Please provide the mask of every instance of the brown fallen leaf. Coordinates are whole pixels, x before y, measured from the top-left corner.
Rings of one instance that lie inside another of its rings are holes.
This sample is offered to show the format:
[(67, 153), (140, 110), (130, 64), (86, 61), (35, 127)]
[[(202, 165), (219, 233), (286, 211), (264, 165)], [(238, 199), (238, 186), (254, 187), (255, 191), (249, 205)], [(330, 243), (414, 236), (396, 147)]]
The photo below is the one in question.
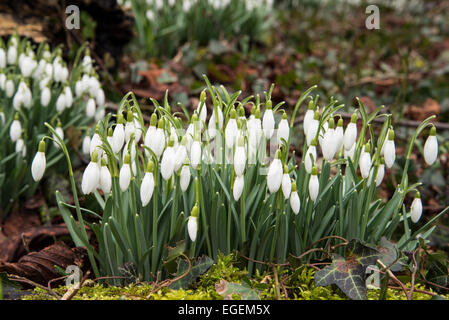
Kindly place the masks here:
[(63, 242), (58, 242), (45, 248), (38, 252), (31, 252), (19, 259), (17, 263), (0, 262), (0, 272), (5, 272), (10, 275), (14, 275), (22, 277), (42, 285), (47, 285), (50, 280), (61, 277), (61, 275), (55, 268), (55, 265), (65, 270), (70, 265), (76, 265), (83, 269), (86, 268), (85, 262), (87, 262), (87, 253), (85, 249), (79, 247), (75, 248), (71, 248)]
[(0, 261), (7, 262), (15, 262), (28, 252), (39, 250), (54, 242), (54, 239), (63, 236), (69, 236), (69, 232), (64, 223), (59, 225), (37, 227), (29, 229), (25, 232), (21, 232), (11, 236), (0, 243)]
[(32, 228), (38, 227), (42, 224), (39, 218), (39, 214), (34, 210), (28, 210), (24, 207), (17, 210), (12, 210), (5, 220), (2, 226), (2, 230), (5, 236), (8, 237), (13, 236), (20, 233)]
[(441, 111), (441, 107), (439, 103), (435, 100), (430, 98), (427, 98), (424, 103), (423, 105), (419, 106), (411, 105), (407, 108), (406, 113), (408, 115), (409, 119), (413, 120), (422, 121), (432, 115), (438, 115)]

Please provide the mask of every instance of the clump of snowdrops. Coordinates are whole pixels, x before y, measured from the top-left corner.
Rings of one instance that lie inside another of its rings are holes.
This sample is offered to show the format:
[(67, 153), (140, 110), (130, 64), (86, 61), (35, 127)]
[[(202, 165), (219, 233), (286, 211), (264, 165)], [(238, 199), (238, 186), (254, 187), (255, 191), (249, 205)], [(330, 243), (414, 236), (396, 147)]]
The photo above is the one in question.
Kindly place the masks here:
[(218, 40), (222, 35), (227, 39), (236, 39), (245, 40), (247, 45), (250, 41), (260, 40), (261, 35), (265, 34), (271, 24), (270, 14), (273, 4), (273, 0), (161, 0), (130, 0), (121, 2), (131, 7), (134, 15), (140, 44), (150, 55), (156, 55), (173, 56), (182, 45), (187, 42), (195, 42), (203, 46), (208, 44), (211, 39)]
[[(60, 138), (64, 140), (64, 132), (68, 127), (73, 126), (80, 128), (92, 122), (95, 115), (102, 118), (105, 112), (96, 112), (96, 105), (100, 106), (104, 105), (104, 95), (94, 70), (90, 56), (87, 51), (80, 64), (81, 49), (71, 71), (63, 60), (61, 48), (57, 48), (51, 51), (48, 44), (42, 43), (37, 47), (27, 39), (14, 35), (9, 38), (6, 43), (0, 38), (0, 120), (1, 124), (0, 139), (2, 147), (0, 153), (0, 184), (1, 190), (0, 207), (5, 216), (20, 196), (29, 197), (35, 193), (37, 185), (31, 178), (29, 174), (31, 161), (36, 153), (37, 144), (43, 136), (48, 134), (48, 130), (44, 125), (44, 121), (52, 124)], [(47, 168), (59, 162), (63, 156), (57, 149), (56, 144), (47, 149)], [(40, 179), (42, 176), (33, 176)]]
[[(384, 236), (390, 239), (400, 223), (406, 230), (399, 242), (400, 247), (415, 246), (417, 234), (426, 239), (432, 230), (432, 223), (436, 217), (420, 228), (414, 228), (413, 223), (419, 220), (422, 210), (420, 200), (415, 200), (410, 210), (403, 204), (405, 195), (410, 192), (419, 199), (418, 183), (410, 185), (407, 176), (408, 165), (415, 139), (429, 125), (430, 131), (424, 150), (425, 161), (430, 165), (437, 160), (438, 146), (435, 129), (428, 118), (421, 124), (409, 144), (406, 163), (401, 181), (391, 199), (380, 199), (376, 190), (395, 161), (394, 131), (390, 114), (378, 114), (379, 109), (369, 116), (361, 102), (345, 129), (338, 112), (343, 106), (332, 100), (326, 107), (318, 107), (318, 97), (312, 98), (313, 87), (303, 93), (294, 108), (290, 119), (280, 103), (274, 107), (271, 98), (272, 87), (262, 98), (258, 95), (239, 100), (241, 92), (229, 94), (223, 86), (213, 87), (205, 77), (207, 88), (201, 93), (199, 103), (193, 114), (184, 113), (188, 123), (186, 129), (178, 113), (172, 113), (166, 96), (161, 106), (155, 99), (149, 125), (145, 125), (141, 111), (133, 93), (128, 93), (122, 100), (116, 113), (99, 122), (90, 143), (91, 160), (84, 172), (81, 187), (82, 194), (95, 196), (103, 212), (95, 212), (80, 207), (70, 162), (69, 169), (75, 202), (74, 206), (67, 204), (60, 193), (56, 194), (62, 215), (76, 244), (87, 248), (96, 275), (120, 276), (120, 270), (133, 263), (141, 280), (151, 280), (162, 269), (168, 248), (184, 240), (186, 252), (192, 258), (205, 254), (216, 259), (220, 252), (227, 254), (236, 249), (247, 257), (250, 274), (256, 267), (252, 261), (284, 262), (289, 254), (298, 256), (323, 237), (336, 236), (376, 243)], [(303, 123), (305, 138), (302, 160), (298, 161), (289, 151), (295, 119), (299, 108), (308, 97), (310, 99)], [(32, 167), (44, 171), (45, 137), (41, 143)], [(98, 251), (92, 247), (86, 233), (86, 225), (94, 232), (98, 241)], [(379, 135), (374, 134), (372, 120), (379, 117), (385, 119)], [(69, 160), (63, 141), (57, 140)], [(362, 130), (358, 132), (356, 122), (361, 120)], [(70, 212), (75, 209), (78, 224)], [(320, 149), (324, 159), (318, 157)]]

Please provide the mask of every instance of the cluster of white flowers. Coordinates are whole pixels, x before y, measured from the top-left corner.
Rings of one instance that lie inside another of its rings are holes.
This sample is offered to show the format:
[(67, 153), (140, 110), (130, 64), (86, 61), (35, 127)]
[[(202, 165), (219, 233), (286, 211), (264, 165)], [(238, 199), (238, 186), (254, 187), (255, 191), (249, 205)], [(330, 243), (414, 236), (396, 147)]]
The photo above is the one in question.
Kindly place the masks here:
[[(99, 123), (92, 138), (86, 137), (83, 143), (83, 151), (92, 158), (84, 172), (81, 187), (83, 194), (89, 194), (99, 189), (105, 194), (111, 193), (111, 171), (119, 169), (118, 178), (121, 192), (127, 192), (134, 178), (142, 178), (136, 182), (140, 187), (140, 199), (143, 207), (148, 205), (154, 193), (159, 173), (163, 181), (169, 182), (175, 174), (179, 176), (180, 186), (183, 193), (188, 189), (192, 174), (199, 172), (204, 165), (211, 163), (232, 165), (233, 170), (232, 187), (232, 196), (235, 201), (239, 201), (245, 188), (245, 174), (251, 165), (258, 165), (260, 169), (268, 167), (266, 176), (268, 193), (280, 192), (284, 199), (289, 201), (292, 211), (297, 215), (300, 210), (300, 200), (297, 188), (295, 167), (288, 163), (284, 152), (288, 152), (291, 130), (285, 111), (282, 111), (282, 117), (277, 126), (271, 100), (267, 97), (264, 114), (261, 121), (260, 103), (253, 104), (250, 117), (246, 117), (244, 107), (240, 104), (237, 108), (230, 106), (224, 112), (218, 104), (211, 106), (212, 112), (207, 121), (209, 111), (206, 102), (206, 90), (202, 91), (197, 107), (187, 128), (183, 130), (180, 120), (172, 115), (168, 115), (169, 111), (161, 112), (157, 109), (151, 116), (149, 126), (145, 128), (142, 116), (136, 107), (128, 106), (125, 118), (121, 110), (117, 115), (115, 124), (108, 124), (107, 132), (101, 132), (101, 127)], [(334, 117), (330, 116), (329, 121), (320, 126), (320, 112), (312, 101), (304, 117), (304, 131), (308, 147), (303, 159), (305, 170), (310, 174), (308, 193), (311, 201), (317, 201), (320, 188), (318, 176), (317, 146), (319, 143), (324, 160), (330, 162), (338, 158), (354, 158), (357, 141), (357, 113), (353, 114), (350, 122), (344, 131), (342, 117), (338, 120), (336, 129)], [(390, 128), (382, 148), (382, 161), (373, 164), (371, 143), (364, 144), (359, 157), (359, 165), (362, 178), (378, 186), (382, 182), (385, 171), (384, 165), (391, 169), (395, 160), (394, 131)], [(432, 128), (424, 149), (425, 161), (430, 165), (436, 160), (438, 152), (435, 127)], [(45, 156), (42, 152), (46, 147), (40, 145), (38, 154), (33, 162), (33, 177), (37, 180), (41, 178), (45, 167)], [(189, 218), (187, 226), (190, 239), (195, 242), (198, 227), (198, 208), (196, 204)], [(421, 214), (422, 206), (416, 199), (412, 207), (412, 221), (416, 222)], [(267, 146), (275, 146), (276, 151), (270, 164), (266, 163)], [(374, 166), (378, 166), (376, 180), (372, 178)]]
[[(50, 119), (54, 112), (60, 114), (65, 110), (73, 107), (75, 98), (83, 104), (84, 95), (89, 95), (89, 99), (86, 104), (86, 113), (88, 117), (104, 118), (104, 107), (97, 111), (96, 105), (103, 106), (105, 101), (104, 93), (98, 80), (88, 53), (83, 58), (81, 75), (74, 85), (75, 93), (74, 98), (71, 84), (74, 79), (70, 79), (69, 69), (61, 57), (62, 53), (60, 49), (51, 52), (47, 43), (42, 46), (35, 52), (30, 42), (25, 40), (21, 41), (18, 36), (12, 36), (6, 46), (0, 42), (0, 95), (4, 95), (11, 102), (6, 105), (11, 105), (15, 111), (5, 110), (0, 110), (0, 117), (4, 124), (7, 120), (5, 115), (14, 116), (10, 129), (10, 139), (16, 143), (16, 152), (20, 152), (24, 157), (26, 153), (26, 145), (21, 134), (27, 129), (22, 127), (20, 116), (31, 112), (21, 112), (32, 108), (35, 104), (39, 104), (43, 107), (48, 108), (47, 118)], [(63, 138), (64, 134), (59, 122), (58, 127), (58, 134)], [(50, 103), (55, 104), (55, 110), (50, 108)]]
[[(183, 12), (187, 13), (193, 8), (201, 3), (201, 6), (205, 4), (217, 11), (219, 10), (223, 10), (239, 1), (244, 4), (247, 11), (252, 11), (262, 7), (266, 9), (271, 9), (273, 5), (273, 0), (239, 0), (235, 1), (231, 0), (209, 0), (205, 1), (199, 0), (155, 0), (145, 0), (148, 7), (146, 12), (146, 16), (149, 21), (154, 21), (157, 17), (156, 13), (165, 7), (169, 7), (172, 8), (178, 5), (181, 7)], [(126, 1), (122, 1), (124, 6), (126, 6)]]

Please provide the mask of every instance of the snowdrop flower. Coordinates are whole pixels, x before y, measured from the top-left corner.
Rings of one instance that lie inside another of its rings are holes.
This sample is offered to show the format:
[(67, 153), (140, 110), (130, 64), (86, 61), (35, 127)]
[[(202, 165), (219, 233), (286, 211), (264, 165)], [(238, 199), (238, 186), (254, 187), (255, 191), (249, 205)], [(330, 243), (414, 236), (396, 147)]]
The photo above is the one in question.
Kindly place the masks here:
[(164, 128), (165, 128), (165, 120), (166, 119), (162, 118), (158, 121), (158, 126), (155, 132), (154, 133), (154, 138), (150, 140), (150, 144), (149, 146), (151, 150), (155, 153), (158, 158), (160, 158), (162, 154), (165, 147), (166, 139)]
[(314, 116), (314, 117), (310, 122), (306, 136), (307, 144), (310, 145), (313, 139), (315, 139), (317, 135), (319, 127), (319, 120), (320, 114), (318, 110), (316, 110)]
[(218, 122), (218, 130), (222, 130), (223, 126), (223, 113), (220, 107), (216, 106), (217, 110), (218, 117), (216, 117), (215, 107), (214, 106), (212, 114), (209, 120), (208, 129), (209, 136), (211, 139), (216, 137), (217, 131), (217, 120)]
[(314, 114), (315, 114), (314, 108), (315, 108), (313, 100), (312, 100), (309, 102), (308, 109), (305, 114), (304, 118), (303, 123), (304, 134), (307, 135), (309, 126), (311, 122), (314, 118)]
[(120, 188), (124, 193), (128, 188), (130, 183), (131, 177), (130, 159), (132, 159), (128, 151), (125, 156), (124, 163), (121, 169), (120, 168), (119, 179)]
[(197, 107), (196, 112), (198, 113), (199, 117), (200, 124), (200, 128), (202, 128), (204, 122), (205, 123), (206, 122), (207, 114), (207, 106), (205, 102), (206, 100), (206, 94), (205, 90), (203, 90), (200, 95), (200, 100)]
[[(98, 153), (102, 153), (102, 149), (100, 147), (102, 144), (101, 138), (99, 134), (100, 132), (100, 128), (98, 124), (95, 129), (95, 132), (90, 142), (90, 154), (92, 158), (92, 156), (94, 151), (97, 151)], [(101, 157), (101, 154), (100, 155)]]
[(117, 123), (114, 129), (114, 130), (112, 138), (112, 143), (111, 147), (114, 153), (118, 153), (122, 148), (125, 140), (125, 133), (123, 124), (124, 118), (123, 120), (123, 115), (120, 113), (117, 118)]
[(40, 99), (41, 105), (45, 107), (48, 106), (49, 103), (51, 99), (51, 92), (49, 88), (48, 87), (44, 87), (44, 89), (42, 90)]
[(246, 165), (246, 153), (244, 145), (244, 137), (241, 135), (238, 140), (238, 145), (235, 152), (234, 157), (234, 169), (237, 176), (241, 176), (244, 173)]
[(412, 203), (411, 208), (411, 219), (413, 223), (417, 223), (419, 220), (422, 214), (422, 206), (421, 197), (419, 192), (417, 192), (415, 198)]
[(21, 124), (19, 120), (19, 115), (16, 113), (15, 117), (11, 125), (10, 130), (10, 137), (12, 142), (16, 142), (20, 137), (21, 136), (22, 128)]
[(19, 138), (16, 142), (15, 148), (15, 152), (17, 153), (21, 153), (23, 158), (24, 157), (26, 156), (26, 146), (23, 139), (21, 138)]
[(244, 186), (244, 176), (242, 175), (240, 176), (236, 176), (233, 186), (233, 196), (235, 201), (238, 201), (240, 198), (242, 194)]
[(20, 67), (19, 65), (22, 74), (24, 77), (28, 77), (30, 76), (37, 65), (36, 61), (32, 58), (27, 56), (25, 56), (21, 62)]
[[(95, 100), (93, 98), (89, 98), (86, 105), (86, 115), (89, 117), (94, 117), (96, 112), (96, 107)], [(65, 104), (64, 105), (65, 107)]]
[(152, 197), (154, 190), (155, 184), (154, 177), (153, 173), (154, 165), (153, 161), (149, 160), (147, 167), (146, 172), (142, 181), (140, 189), (140, 195), (143, 208), (144, 207), (149, 203)]
[(310, 176), (309, 185), (309, 195), (312, 201), (315, 202), (317, 198), (319, 191), (319, 181), (317, 175), (317, 168), (314, 166), (312, 169), (312, 175)]
[(12, 65), (16, 63), (17, 57), (17, 49), (15, 45), (12, 45), (8, 47), (7, 54), (7, 61), (9, 65)]
[(151, 142), (154, 137), (154, 135), (156, 131), (157, 120), (157, 116), (156, 113), (152, 113), (151, 117), (150, 118), (150, 124), (148, 128), (144, 137), (144, 144), (147, 148), (152, 149), (151, 146)]
[(73, 95), (71, 90), (69, 86), (67, 86), (64, 88), (65, 104), (66, 102), (65, 106), (66, 108), (70, 108), (72, 106), (73, 102)]
[(335, 126), (334, 119), (330, 118), (328, 126), (329, 126), (325, 133), (324, 134), (323, 141), (321, 145), (323, 156), (327, 161), (331, 161), (334, 157), (336, 150), (337, 143), (335, 135), (335, 131), (334, 126)]
[(66, 107), (65, 95), (62, 92), (58, 97), (56, 101), (56, 108), (57, 112), (61, 113)]
[(87, 167), (86, 168), (83, 174), (81, 186), (82, 192), (85, 194), (89, 194), (95, 191), (99, 185), (100, 181), (100, 167), (98, 163), (98, 152), (95, 150), (92, 154), (91, 160)]
[(101, 160), (100, 178), (99, 185), (101, 190), (106, 194), (111, 192), (112, 180), (110, 172), (107, 166), (106, 160), (103, 157)]
[(277, 138), (278, 145), (281, 145), (282, 143), (282, 139), (284, 139), (287, 143), (289, 140), (289, 125), (285, 111), (284, 110), (282, 117), (282, 119), (278, 125)]
[(4, 49), (2, 48), (0, 48), (0, 69), (2, 69), (6, 67), (6, 54)]
[(296, 182), (293, 180), (291, 184), (292, 185), (291, 190), (290, 201), (290, 205), (292, 209), (292, 211), (296, 214), (298, 214), (300, 210), (300, 201), (299, 196), (297, 190)]
[(306, 152), (304, 161), (305, 167), (307, 173), (311, 174), (312, 170), (312, 168), (315, 164), (316, 163), (317, 155), (316, 149), (317, 141), (316, 139), (313, 139)]
[(13, 98), (13, 106), (15, 110), (19, 110), (22, 104), (24, 99), (23, 92), (24, 91), (20, 90), (20, 86)]
[(45, 143), (42, 139), (39, 144), (38, 151), (35, 156), (32, 162), (31, 171), (33, 179), (33, 180), (37, 182), (41, 180), (44, 174), (46, 167), (45, 147)]
[(357, 128), (356, 124), (357, 118), (357, 114), (354, 112), (351, 117), (351, 121), (348, 125), (345, 131), (343, 141), (344, 146), (345, 150), (350, 150), (354, 144), (356, 140), (357, 136)]
[(272, 136), (274, 132), (275, 122), (274, 116), (272, 108), (272, 103), (269, 99), (266, 103), (266, 107), (262, 121), (262, 125), (263, 129), (266, 139), (271, 139)]
[(180, 175), (180, 185), (182, 192), (185, 192), (187, 189), (189, 185), (190, 181), (190, 174), (189, 161), (186, 157), (186, 159), (183, 166), (182, 167)]
[(201, 145), (201, 143), (197, 140), (195, 140), (192, 144), (190, 154), (191, 164), (194, 169), (196, 169), (200, 163), (202, 154)]
[(260, 143), (262, 135), (262, 123), (260, 119), (260, 110), (261, 109), (257, 108), (254, 113), (254, 117), (249, 120), (247, 125), (249, 136), (249, 144), (251, 148), (249, 148), (254, 150), (252, 151), (256, 151)]
[(187, 145), (188, 141), (186, 136), (183, 136), (181, 143), (176, 150), (174, 158), (174, 171), (178, 171), (180, 169), (184, 162), (187, 156)]
[[(380, 163), (377, 167), (378, 167), (378, 169), (375, 181), (376, 185), (376, 187), (380, 186), (383, 180), (385, 173), (385, 169), (384, 158), (381, 158)], [(374, 172), (374, 167), (373, 167), (370, 172), (369, 181), (371, 181), (373, 172)]]
[(1, 90), (5, 90), (6, 79), (6, 75), (4, 73), (0, 73), (0, 88)]
[(96, 100), (97, 105), (102, 106), (104, 105), (105, 101), (105, 96), (104, 92), (102, 88), (99, 88), (97, 92), (97, 94), (95, 98)]
[(276, 150), (275, 158), (270, 165), (268, 170), (267, 179), (267, 185), (270, 192), (271, 193), (277, 192), (280, 188), (283, 176), (283, 166), (281, 161), (280, 158), (281, 153), (280, 150)]
[(188, 233), (190, 238), (193, 243), (196, 239), (198, 228), (198, 206), (196, 205), (192, 208), (191, 214), (188, 219), (187, 226)]
[(82, 146), (82, 150), (83, 154), (88, 155), (86, 154), (90, 154), (90, 144), (91, 140), (89, 136), (87, 135), (86, 135), (83, 140)]
[(161, 164), (161, 174), (164, 180), (166, 180), (170, 179), (173, 174), (174, 170), (174, 168), (175, 162), (174, 164), (175, 156), (175, 151), (173, 147), (174, 143), (173, 137), (171, 136), (169, 140), (168, 146), (165, 150), (162, 157)]
[(15, 89), (14, 83), (12, 79), (8, 79), (5, 84), (5, 89), (7, 97), (10, 98), (13, 96)]
[(385, 143), (384, 150), (384, 154), (385, 164), (387, 168), (391, 168), (393, 166), (395, 159), (395, 150), (394, 135), (394, 131), (390, 128), (389, 133), (387, 139), (388, 139)]
[(362, 177), (363, 178), (365, 179), (369, 177), (369, 175), (371, 167), (370, 145), (371, 144), (367, 143), (364, 148), (360, 157), (359, 164)]
[(438, 141), (436, 137), (436, 129), (434, 125), (432, 125), (430, 132), (430, 134), (427, 139), (424, 146), (424, 158), (425, 160), (428, 165), (432, 165), (436, 160), (438, 156)]
[(105, 112), (105, 108), (101, 108), (96, 112), (95, 117), (95, 121), (98, 122), (102, 120), (103, 118), (104, 120)]
[[(62, 128), (61, 123), (59, 120), (57, 126), (55, 129), (56, 134), (57, 134), (63, 142), (64, 139), (64, 132)], [(57, 141), (59, 141), (56, 136), (57, 135), (53, 134), (53, 139)], [(54, 145), (59, 148), (59, 144), (56, 142), (54, 142)]]
[(284, 173), (282, 179), (281, 185), (282, 187), (282, 191), (285, 199), (289, 199), (291, 193), (292, 187), (291, 179), (290, 178), (287, 165), (284, 165)]
[(344, 132), (343, 127), (343, 120), (344, 119), (340, 118), (337, 123), (337, 127), (335, 130), (334, 138), (335, 140), (335, 152), (338, 157), (338, 155), (343, 145)]
[(127, 116), (127, 121), (125, 125), (125, 141), (127, 142), (129, 141), (132, 134), (135, 134), (136, 130), (134, 119), (134, 116), (130, 109), (129, 111), (128, 109)]
[(347, 160), (347, 158), (351, 158), (352, 161), (354, 159), (356, 143), (354, 141), (354, 143), (350, 149), (348, 150), (347, 151), (345, 147), (344, 150), (344, 156)]
[(236, 138), (236, 134), (238, 130), (238, 128), (236, 118), (236, 111), (233, 107), (230, 112), (230, 119), (229, 119), (225, 129), (225, 136), (226, 144), (227, 148), (231, 149), (233, 146), (235, 142)]

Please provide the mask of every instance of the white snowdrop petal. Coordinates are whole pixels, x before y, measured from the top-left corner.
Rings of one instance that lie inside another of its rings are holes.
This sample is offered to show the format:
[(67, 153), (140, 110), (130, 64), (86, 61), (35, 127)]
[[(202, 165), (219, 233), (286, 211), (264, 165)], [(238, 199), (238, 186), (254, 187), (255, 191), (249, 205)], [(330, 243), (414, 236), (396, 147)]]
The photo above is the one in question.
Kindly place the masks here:
[(31, 168), (32, 176), (35, 182), (41, 180), (44, 174), (46, 166), (46, 160), (45, 153), (43, 152), (37, 152), (33, 160)]

